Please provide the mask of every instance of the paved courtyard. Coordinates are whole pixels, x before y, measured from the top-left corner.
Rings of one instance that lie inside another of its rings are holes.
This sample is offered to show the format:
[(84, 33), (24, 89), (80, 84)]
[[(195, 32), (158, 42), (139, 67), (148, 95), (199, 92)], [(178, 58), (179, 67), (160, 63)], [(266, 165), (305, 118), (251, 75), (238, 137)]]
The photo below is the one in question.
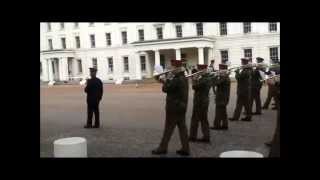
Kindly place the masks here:
[[(41, 109), (40, 113), (41, 120), (40, 157), (53, 157), (53, 141), (60, 138), (71, 137), (86, 137), (88, 145), (88, 157), (181, 157), (175, 154), (175, 150), (180, 149), (180, 142), (177, 128), (171, 139), (168, 150), (168, 154), (159, 156), (151, 154), (151, 150), (157, 147), (162, 136), (164, 126), (165, 110), (165, 94), (161, 92), (161, 84), (141, 84), (138, 88), (133, 84), (120, 85), (104, 84), (104, 95), (100, 105), (101, 129), (84, 129), (83, 127), (86, 121), (86, 97), (82, 86), (78, 85), (62, 85), (50, 87), (45, 86), (41, 86)], [(272, 137), (275, 128), (276, 116), (276, 111), (270, 109), (263, 111), (263, 115), (259, 116), (253, 116), (253, 122), (229, 122), (229, 131), (214, 131), (210, 130), (211, 136), (211, 145), (196, 143), (190, 143), (191, 153), (191, 157), (218, 157), (220, 153), (229, 150), (251, 150), (259, 152), (266, 156), (270, 149), (264, 145), (264, 142), (269, 141)], [(228, 117), (232, 116), (235, 107), (236, 95), (236, 83), (232, 83), (232, 88), (228, 108)], [(193, 103), (193, 92), (190, 88), (189, 95), (189, 101), (187, 115), (187, 125), (189, 129)], [(214, 97), (211, 90), (211, 100), (208, 115), (210, 126), (213, 124), (214, 114)], [(265, 99), (267, 94), (267, 85), (262, 88), (262, 103)], [(199, 128), (199, 137), (202, 136)]]

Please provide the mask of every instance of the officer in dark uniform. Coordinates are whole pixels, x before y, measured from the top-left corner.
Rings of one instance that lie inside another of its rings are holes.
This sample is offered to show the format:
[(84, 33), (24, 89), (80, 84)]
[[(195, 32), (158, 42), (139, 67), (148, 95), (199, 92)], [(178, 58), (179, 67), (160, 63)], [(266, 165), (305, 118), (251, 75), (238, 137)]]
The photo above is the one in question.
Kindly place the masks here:
[[(205, 71), (200, 75), (196, 75), (192, 78), (194, 78), (192, 86), (194, 92), (193, 111), (191, 121), (190, 132), (189, 141), (193, 142), (197, 141), (199, 142), (210, 143), (210, 139), (209, 124), (207, 114), (208, 114), (209, 98), (209, 91), (211, 87), (211, 80), (208, 73), (206, 72), (207, 66), (208, 65), (202, 65), (198, 64), (197, 66), (199, 71)], [(198, 129), (199, 123), (201, 123), (201, 127), (203, 136), (201, 139), (197, 139)]]
[[(236, 73), (235, 77), (237, 80), (237, 101), (235, 110), (232, 118), (228, 119), (231, 121), (235, 121), (239, 120), (243, 106), (245, 108), (246, 116), (247, 117), (240, 119), (243, 121), (251, 121), (251, 111), (250, 107), (251, 89), (251, 83), (252, 69), (249, 65), (249, 67), (246, 67), (242, 68), (242, 71), (239, 69), (235, 71)], [(241, 60), (242, 65), (248, 65), (249, 59), (243, 58)]]
[(227, 64), (219, 64), (219, 69), (221, 72), (216, 78), (215, 82), (216, 86), (216, 99), (215, 97), (216, 102), (215, 119), (213, 125), (214, 126), (209, 129), (218, 130), (227, 130), (228, 128), (227, 107), (229, 101), (230, 91), (230, 86), (231, 82), (229, 76), (229, 72), (225, 71), (229, 68)]
[(197, 72), (197, 70), (194, 65), (192, 68), (191, 74), (192, 72), (192, 74)]
[[(273, 85), (269, 85), (268, 83), (268, 93), (267, 98), (263, 106), (263, 109), (268, 109), (270, 103), (272, 99), (276, 100), (275, 99), (276, 90)], [(265, 74), (269, 75), (274, 74), (276, 75), (280, 74), (280, 67), (271, 67)], [(280, 63), (278, 59), (274, 59), (273, 61), (272, 59), (272, 64), (279, 64), (280, 66)], [(277, 108), (275, 107), (271, 108), (274, 110)]]
[[(98, 128), (100, 127), (99, 110), (99, 102), (101, 101), (103, 94), (103, 85), (102, 81), (98, 78), (97, 79), (96, 74), (97, 70), (94, 68), (88, 68), (90, 69), (90, 73), (91, 79), (88, 79), (86, 85), (85, 89), (84, 90), (86, 94), (87, 92), (87, 124), (83, 127), (86, 128)], [(95, 122), (94, 126), (92, 126), (92, 122), (93, 112), (95, 115)]]
[(276, 128), (273, 139), (270, 143), (271, 143), (271, 147), (269, 155), (269, 157), (280, 157), (280, 78), (275, 78), (275, 79), (271, 85), (273, 85), (275, 89), (275, 97), (277, 112), (277, 121)]
[[(209, 68), (211, 72), (215, 72), (216, 70), (214, 68), (214, 64), (215, 60), (213, 58), (210, 63)], [(213, 80), (211, 85), (214, 95), (216, 93), (215, 90), (215, 84)]]
[[(260, 72), (265, 72), (264, 68), (262, 66), (258, 66), (253, 70), (252, 75), (252, 84), (251, 88), (252, 96), (250, 103), (250, 108), (252, 112), (253, 103), (255, 102), (256, 108), (256, 112), (253, 113), (253, 115), (261, 115), (261, 100), (260, 93), (262, 86), (262, 81), (261, 83), (262, 78)], [(257, 57), (256, 59), (257, 63), (263, 63), (264, 59), (260, 57)]]
[(188, 101), (188, 81), (184, 74), (184, 69), (182, 66), (182, 62), (178, 60), (171, 60), (171, 64), (175, 69), (172, 73), (172, 77), (167, 79), (161, 80), (164, 84), (163, 83), (162, 92), (167, 93), (166, 102), (166, 116), (164, 133), (160, 144), (158, 148), (152, 151), (152, 154), (166, 154), (167, 152), (168, 144), (171, 137), (176, 126), (178, 126), (182, 149), (175, 152), (180, 155), (188, 156), (190, 153), (188, 138), (188, 134), (185, 120), (186, 118), (186, 113)]

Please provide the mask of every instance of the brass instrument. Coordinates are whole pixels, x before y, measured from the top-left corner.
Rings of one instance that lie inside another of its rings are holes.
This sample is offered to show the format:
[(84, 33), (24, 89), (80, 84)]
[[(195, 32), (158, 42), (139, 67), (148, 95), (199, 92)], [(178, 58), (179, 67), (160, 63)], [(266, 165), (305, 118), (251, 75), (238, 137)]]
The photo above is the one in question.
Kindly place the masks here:
[(176, 69), (171, 69), (173, 70), (169, 70), (158, 74), (154, 75), (154, 78), (157, 78), (161, 76), (162, 75), (166, 75), (166, 74), (174, 71)]
[(270, 77), (266, 78), (262, 80), (259, 80), (262, 82), (270, 80), (276, 78), (280, 78), (280, 74), (276, 75), (274, 75)]

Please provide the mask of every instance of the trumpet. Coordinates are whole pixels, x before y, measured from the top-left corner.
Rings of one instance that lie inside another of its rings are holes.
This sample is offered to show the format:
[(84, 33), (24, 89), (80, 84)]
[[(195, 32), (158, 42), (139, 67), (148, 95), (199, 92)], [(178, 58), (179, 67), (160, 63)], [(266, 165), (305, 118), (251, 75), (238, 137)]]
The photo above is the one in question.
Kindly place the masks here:
[(154, 75), (154, 78), (157, 78), (161, 76), (162, 75), (167, 75), (165, 74), (170, 73), (174, 71), (176, 69), (171, 69), (173, 70), (169, 70), (158, 74)]

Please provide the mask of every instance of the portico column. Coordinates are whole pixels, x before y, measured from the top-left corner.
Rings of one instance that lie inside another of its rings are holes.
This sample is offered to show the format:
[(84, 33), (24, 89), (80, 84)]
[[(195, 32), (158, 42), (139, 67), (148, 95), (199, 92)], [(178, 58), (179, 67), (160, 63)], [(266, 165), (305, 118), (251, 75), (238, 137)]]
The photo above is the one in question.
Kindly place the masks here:
[(49, 60), (48, 58), (46, 62), (48, 63), (48, 75), (49, 81), (53, 81), (53, 68), (52, 59), (50, 58)]
[(176, 55), (176, 60), (181, 60), (181, 49), (179, 48), (177, 49), (175, 49)]
[(142, 55), (138, 52), (136, 52), (135, 55), (135, 60), (136, 64), (135, 62), (136, 70), (136, 78), (137, 80), (141, 80), (142, 79), (141, 66), (141, 62), (140, 55)]
[(41, 62), (42, 69), (42, 73), (41, 78), (42, 76), (42, 81), (48, 81), (48, 73), (47, 60), (45, 59), (43, 59), (39, 62)]
[(208, 61), (209, 59), (208, 63), (209, 61), (214, 59), (214, 53), (213, 48), (209, 47), (208, 50)]
[(159, 50), (155, 50), (155, 66), (159, 66), (160, 64), (160, 54)]
[(204, 64), (204, 48), (202, 47), (198, 47), (198, 64)]
[(68, 71), (67, 58), (65, 57), (61, 58), (59, 60), (59, 66), (60, 74), (59, 72), (60, 78), (60, 80), (63, 81), (67, 81), (68, 79)]

